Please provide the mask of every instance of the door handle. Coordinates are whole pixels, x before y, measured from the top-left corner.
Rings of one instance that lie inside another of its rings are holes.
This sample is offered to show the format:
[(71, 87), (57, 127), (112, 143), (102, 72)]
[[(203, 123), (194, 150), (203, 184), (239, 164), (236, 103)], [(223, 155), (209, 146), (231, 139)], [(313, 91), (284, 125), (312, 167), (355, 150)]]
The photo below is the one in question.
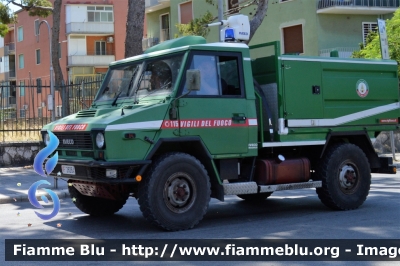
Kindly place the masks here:
[(233, 116), (232, 119), (234, 121), (245, 121), (247, 118), (248, 117), (242, 116)]

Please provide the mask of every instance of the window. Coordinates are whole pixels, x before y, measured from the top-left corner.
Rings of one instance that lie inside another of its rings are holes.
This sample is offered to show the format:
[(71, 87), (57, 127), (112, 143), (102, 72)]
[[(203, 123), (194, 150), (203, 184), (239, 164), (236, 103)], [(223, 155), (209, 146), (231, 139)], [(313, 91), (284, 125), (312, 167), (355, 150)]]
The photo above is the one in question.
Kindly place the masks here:
[(40, 49), (37, 49), (36, 52), (36, 64), (40, 64), (41, 62), (40, 53)]
[(19, 56), (19, 69), (23, 69), (24, 67), (24, 56), (25, 55), (21, 54)]
[(38, 117), (41, 118), (43, 117), (43, 111), (42, 107), (38, 107)]
[(287, 27), (282, 29), (284, 52), (286, 54), (297, 54), (304, 53), (303, 44), (303, 34), (302, 25), (294, 25), (296, 26)]
[(17, 36), (17, 41), (19, 42), (23, 41), (23, 27), (21, 26), (22, 27), (18, 27)]
[(370, 32), (377, 31), (378, 24), (376, 23), (367, 22), (363, 22), (362, 24), (363, 36), (363, 44), (366, 45), (366, 43), (367, 37)]
[(179, 18), (180, 24), (188, 24), (193, 18), (192, 5), (192, 1), (188, 1), (190, 2), (186, 2), (179, 5)]
[(95, 44), (95, 55), (105, 55), (106, 53), (106, 43), (103, 41), (96, 41)]
[(35, 36), (39, 35), (39, 19), (38, 19), (34, 21), (34, 28)]
[(111, 6), (87, 6), (88, 23), (89, 22), (113, 22), (113, 7)]
[[(203, 55), (194, 55), (189, 69), (196, 69), (200, 70), (201, 85), (200, 90), (191, 92), (190, 95), (214, 96), (227, 95), (241, 95), (241, 91), (239, 71), (238, 56), (225, 56)], [(184, 89), (184, 94), (186, 89)]]
[(24, 81), (20, 81), (20, 94), (19, 95), (20, 97), (25, 96), (25, 86)]
[(20, 109), (20, 118), (25, 118), (26, 116), (26, 110), (24, 109)]

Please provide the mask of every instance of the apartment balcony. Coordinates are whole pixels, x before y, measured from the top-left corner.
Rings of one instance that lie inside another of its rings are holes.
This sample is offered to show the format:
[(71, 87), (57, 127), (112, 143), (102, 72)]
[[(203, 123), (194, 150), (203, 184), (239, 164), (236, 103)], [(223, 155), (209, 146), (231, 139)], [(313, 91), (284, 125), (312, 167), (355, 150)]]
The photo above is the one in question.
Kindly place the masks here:
[(317, 14), (349, 14), (358, 15), (377, 15), (394, 13), (397, 8), (399, 8), (400, 0), (319, 0), (317, 3)]
[(68, 65), (69, 67), (78, 66), (96, 66), (100, 67), (101, 66), (108, 67), (108, 66), (111, 62), (115, 61), (115, 55), (74, 55), (72, 56), (68, 56)]
[(160, 33), (160, 42), (163, 42), (167, 40), (170, 40), (170, 36), (169, 29), (162, 29)]
[(155, 37), (151, 37), (153, 38), (143, 38), (142, 41), (142, 50), (144, 51), (153, 46), (159, 44), (159, 38)]
[(353, 52), (358, 50), (361, 48), (357, 47), (335, 47), (337, 48), (333, 48), (321, 49), (319, 52), (319, 56), (324, 57), (330, 57), (331, 50), (332, 51), (337, 51), (338, 53), (339, 58), (350, 58)]
[(4, 55), (16, 54), (15, 53), (15, 43), (9, 43), (5, 45), (4, 48), (5, 48), (4, 51)]
[(16, 78), (16, 74), (15, 70), (11, 70), (7, 72), (4, 72), (4, 80), (6, 81), (15, 80)]
[(66, 34), (105, 34), (110, 35), (114, 34), (114, 23), (90, 22), (73, 22), (66, 24)]
[(145, 0), (145, 12), (148, 13), (152, 12), (169, 7), (170, 7), (170, 0)]

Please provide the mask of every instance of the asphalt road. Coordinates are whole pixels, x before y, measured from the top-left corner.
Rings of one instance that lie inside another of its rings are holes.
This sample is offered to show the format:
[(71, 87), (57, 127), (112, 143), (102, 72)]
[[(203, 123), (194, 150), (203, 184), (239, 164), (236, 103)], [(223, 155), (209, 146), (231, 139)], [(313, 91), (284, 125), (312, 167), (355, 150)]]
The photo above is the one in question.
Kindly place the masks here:
[[(61, 206), (59, 214), (54, 218), (48, 221), (41, 220), (33, 213), (36, 209), (28, 202), (17, 202), (9, 204), (0, 204), (0, 261), (4, 261), (4, 239), (139, 239), (224, 239), (228, 238), (267, 239), (400, 239), (400, 174), (392, 175), (374, 174), (370, 194), (367, 200), (359, 209), (351, 211), (333, 211), (325, 207), (319, 200), (314, 189), (310, 189), (276, 192), (262, 204), (250, 204), (234, 196), (229, 196), (224, 203), (212, 199), (206, 215), (199, 225), (192, 230), (177, 232), (166, 232), (147, 223), (141, 214), (136, 199), (129, 199), (126, 205), (114, 217), (94, 218), (80, 212), (74, 205), (71, 199), (61, 199)], [(289, 262), (212, 262), (213, 265), (321, 265), (321, 262), (301, 262), (297, 263)], [(328, 262), (323, 264), (348, 265), (387, 265), (396, 263), (380, 262)], [(124, 263), (118, 262), (105, 262), (99, 264), (110, 265), (114, 264), (123, 265), (159, 265), (159, 262)], [(164, 264), (195, 265), (210, 265), (210, 262), (168, 262)], [(76, 265), (76, 262), (39, 262), (42, 265)], [(7, 262), (1, 265), (36, 265), (38, 262)], [(78, 265), (100, 265), (96, 262), (85, 262)]]

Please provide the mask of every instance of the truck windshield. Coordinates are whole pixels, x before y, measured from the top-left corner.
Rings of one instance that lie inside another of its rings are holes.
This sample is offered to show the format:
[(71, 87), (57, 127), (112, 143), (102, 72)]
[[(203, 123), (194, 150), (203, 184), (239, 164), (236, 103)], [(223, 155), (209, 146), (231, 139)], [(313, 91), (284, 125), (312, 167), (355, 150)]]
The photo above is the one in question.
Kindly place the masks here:
[(119, 98), (127, 97), (139, 70), (141, 63), (135, 62), (137, 63), (127, 66), (123, 66), (112, 69), (110, 69), (106, 77), (102, 87), (98, 95), (97, 96), (96, 101), (114, 100), (118, 97)]
[(175, 85), (182, 64), (183, 54), (176, 54), (171, 56), (154, 59), (149, 59), (145, 61), (137, 62), (138, 61), (110, 68), (107, 74), (99, 93), (97, 94), (96, 102), (112, 100), (113, 102), (122, 98), (134, 98), (134, 102), (137, 103), (149, 96), (160, 96), (164, 97), (170, 95)]

